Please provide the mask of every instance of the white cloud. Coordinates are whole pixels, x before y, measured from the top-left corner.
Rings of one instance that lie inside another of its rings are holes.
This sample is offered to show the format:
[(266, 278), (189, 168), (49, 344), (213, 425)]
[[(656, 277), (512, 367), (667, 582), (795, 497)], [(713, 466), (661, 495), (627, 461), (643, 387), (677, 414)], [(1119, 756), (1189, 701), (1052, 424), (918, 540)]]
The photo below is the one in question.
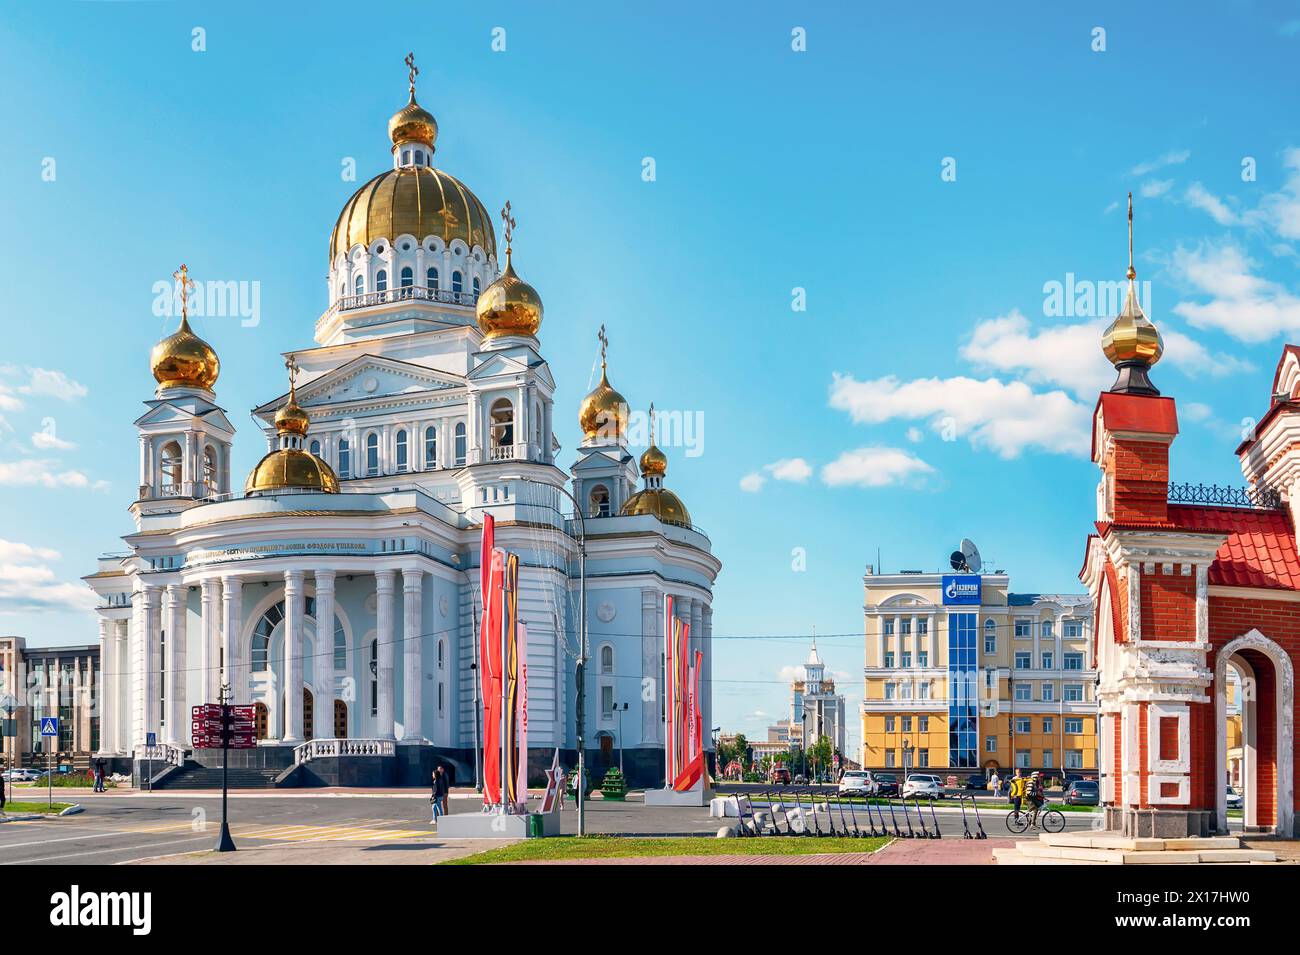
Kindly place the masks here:
[(934, 468), (919, 458), (902, 449), (883, 447), (866, 447), (844, 452), (835, 460), (822, 467), (821, 476), (822, 482), (831, 487), (855, 486), (873, 488), (913, 483), (934, 472)]
[(1144, 176), (1158, 169), (1173, 165), (1179, 165), (1186, 162), (1190, 155), (1190, 150), (1185, 149), (1170, 151), (1155, 159), (1138, 164), (1130, 170), (1131, 176)]
[(923, 441), (924, 437), (924, 432), (920, 429), (914, 426), (908, 428), (906, 434), (907, 440), (912, 443), (919, 443)]
[(755, 493), (761, 490), (770, 476), (773, 480), (803, 483), (814, 473), (811, 465), (802, 457), (784, 459), (765, 465), (762, 469), (745, 475), (740, 481), (741, 490), (750, 493)]
[(92, 479), (83, 472), (72, 469), (60, 469), (56, 461), (34, 458), (26, 460), (6, 462), (0, 461), (0, 485), (81, 488), (96, 490), (106, 490), (109, 482)]
[(60, 438), (52, 432), (41, 431), (31, 434), (31, 443), (34, 448), (41, 450), (71, 450), (75, 448), (75, 444)]
[(1172, 310), (1197, 327), (1219, 329), (1244, 342), (1262, 342), (1281, 334), (1294, 334), (1300, 331), (1300, 300), (1282, 285), (1252, 274), (1254, 263), (1238, 246), (1203, 244), (1192, 250), (1180, 248), (1174, 253), (1171, 263), (1174, 273), (1196, 290), (1210, 297), (1208, 302), (1179, 302)]
[(1085, 454), (1089, 448), (1090, 409), (1062, 391), (1036, 392), (1023, 382), (1004, 382), (994, 378), (978, 380), (966, 377), (916, 379), (906, 383), (893, 376), (870, 381), (859, 381), (850, 375), (835, 373), (832, 384), (830, 406), (848, 412), (856, 423), (874, 424), (896, 419), (928, 421), (932, 429), (948, 440), (966, 437), (974, 447), (989, 447), (1004, 458), (1013, 458), (1029, 447), (1056, 453)]
[(1171, 179), (1159, 180), (1152, 179), (1143, 182), (1139, 188), (1139, 195), (1144, 198), (1157, 198), (1169, 192), (1175, 181)]
[(1242, 217), (1228, 206), (1223, 200), (1211, 193), (1199, 182), (1194, 182), (1185, 190), (1184, 200), (1190, 205), (1207, 213), (1220, 225), (1239, 225), (1244, 221)]
[(45, 610), (88, 610), (93, 608), (97, 597), (82, 584), (60, 581), (48, 564), (59, 558), (58, 552), (51, 549), (0, 539), (0, 613), (26, 612)]
[(786, 683), (803, 680), (805, 676), (804, 666), (800, 665), (787, 665), (782, 667), (778, 670), (776, 675), (778, 680)]
[(59, 371), (33, 367), (20, 368), (11, 365), (0, 367), (0, 376), (11, 379), (18, 377), (19, 381), (0, 381), (0, 410), (17, 410), (23, 406), (22, 396), (52, 397), (66, 401), (86, 396), (88, 391), (85, 386)]

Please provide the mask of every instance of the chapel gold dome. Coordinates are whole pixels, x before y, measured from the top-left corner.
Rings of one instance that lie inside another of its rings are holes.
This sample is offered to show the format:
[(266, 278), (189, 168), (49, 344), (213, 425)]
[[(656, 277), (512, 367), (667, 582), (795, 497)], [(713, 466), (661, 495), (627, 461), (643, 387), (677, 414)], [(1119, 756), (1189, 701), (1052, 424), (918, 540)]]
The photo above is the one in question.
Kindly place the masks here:
[(301, 436), (306, 435), (309, 424), (309, 419), (307, 414), (298, 404), (295, 397), (291, 396), (288, 402), (278, 410), (274, 418), (274, 423), (278, 432), (295, 434)]
[(586, 438), (590, 439), (600, 435), (615, 437), (625, 434), (628, 421), (628, 405), (624, 396), (610, 385), (605, 370), (602, 366), (602, 377), (597, 387), (584, 398), (580, 406), (579, 415), (579, 423)]
[(1155, 365), (1163, 354), (1163, 341), (1158, 329), (1145, 315), (1137, 303), (1131, 290), (1122, 312), (1107, 329), (1103, 335), (1102, 348), (1108, 360), (1114, 365), (1130, 362), (1139, 362), (1149, 367)]
[(535, 336), (543, 320), (543, 306), (540, 296), (532, 286), (518, 277), (514, 270), (508, 250), (505, 272), (483, 290), (478, 300), (476, 313), (478, 324), (485, 337), (491, 338), (508, 335)]
[(640, 457), (640, 469), (643, 477), (661, 477), (665, 475), (667, 466), (667, 455), (652, 443)]
[(388, 124), (389, 137), (395, 145), (405, 142), (418, 142), (433, 148), (438, 134), (438, 126), (435, 117), (417, 103), (412, 88), (408, 104), (391, 117)]
[(690, 516), (684, 504), (676, 494), (666, 488), (654, 487), (641, 490), (632, 495), (623, 506), (619, 516), (634, 516), (647, 515), (654, 516), (663, 523), (687, 527), (691, 526)]
[(158, 342), (151, 351), (151, 370), (161, 388), (189, 387), (211, 391), (219, 375), (220, 363), (215, 350), (207, 343), (193, 333), (188, 324), (187, 318), (183, 316), (179, 330)]
[[(390, 242), (407, 233), (419, 241), (435, 235), (448, 245), (457, 238), (471, 249), (480, 248), (488, 258), (496, 255), (495, 236), (490, 216), (480, 200), (462, 183), (451, 175), (429, 166), (406, 166), (381, 173), (360, 187), (344, 205), (330, 237), (330, 263), (359, 244), (368, 249), (375, 240), (386, 237)], [(449, 287), (451, 278), (443, 276), (443, 287)]]
[(281, 448), (266, 454), (250, 473), (245, 486), (245, 494), (290, 489), (328, 493), (338, 493), (339, 485), (337, 476), (328, 464), (308, 451), (290, 448)]

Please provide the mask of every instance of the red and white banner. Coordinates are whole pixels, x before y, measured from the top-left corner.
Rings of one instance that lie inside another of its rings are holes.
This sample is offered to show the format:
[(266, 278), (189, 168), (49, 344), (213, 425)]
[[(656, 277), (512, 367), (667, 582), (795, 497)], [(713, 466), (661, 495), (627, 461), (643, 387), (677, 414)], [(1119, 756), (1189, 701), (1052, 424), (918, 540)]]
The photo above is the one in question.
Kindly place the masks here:
[(703, 654), (697, 650), (691, 667), (689, 644), (690, 625), (674, 616), (674, 601), (672, 595), (665, 595), (665, 672), (667, 685), (665, 753), (666, 759), (666, 786), (680, 792), (692, 790), (701, 784), (703, 775), (702, 719), (699, 693)]
[(501, 580), (504, 556), (494, 545), (494, 518), (485, 514), (482, 534), (481, 557), (481, 619), (478, 660), (483, 702), (483, 798), (486, 805), (494, 805), (500, 802), (501, 785), (500, 748), (501, 663), (500, 654), (501, 606)]

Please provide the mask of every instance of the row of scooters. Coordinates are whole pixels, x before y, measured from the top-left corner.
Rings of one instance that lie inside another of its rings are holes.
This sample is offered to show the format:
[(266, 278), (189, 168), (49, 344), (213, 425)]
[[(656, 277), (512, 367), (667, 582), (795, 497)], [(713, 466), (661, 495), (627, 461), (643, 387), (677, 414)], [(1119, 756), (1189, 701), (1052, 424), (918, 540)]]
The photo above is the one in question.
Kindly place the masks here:
[[(765, 792), (760, 795), (766, 799), (768, 816), (761, 820), (748, 793), (736, 794), (739, 821), (737, 835), (756, 837), (765, 835), (863, 838), (891, 836), (895, 838), (942, 839), (934, 798), (928, 798), (930, 823), (926, 822), (921, 797), (913, 795), (898, 798), (870, 797), (863, 800), (867, 821), (865, 826), (859, 824), (856, 808), (859, 803), (809, 788), (803, 792), (796, 788), (786, 787), (777, 792)], [(956, 797), (961, 807), (965, 839), (987, 839), (974, 795), (959, 793)], [(823, 829), (820, 818), (824, 814), (828, 825)], [(967, 800), (974, 815), (967, 815)], [(791, 796), (795, 802), (793, 807), (786, 802)], [(806, 807), (802, 800), (805, 794), (809, 800)], [(973, 817), (975, 830), (969, 825)], [(913, 814), (918, 825), (913, 825)]]

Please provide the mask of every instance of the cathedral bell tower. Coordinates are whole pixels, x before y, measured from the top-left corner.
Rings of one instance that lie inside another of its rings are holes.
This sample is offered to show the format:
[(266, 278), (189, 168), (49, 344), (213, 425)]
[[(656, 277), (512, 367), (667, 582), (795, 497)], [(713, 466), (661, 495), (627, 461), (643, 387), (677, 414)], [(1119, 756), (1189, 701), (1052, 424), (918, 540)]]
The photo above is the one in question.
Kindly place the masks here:
[(156, 343), (151, 354), (151, 369), (157, 383), (154, 399), (145, 402), (148, 410), (134, 422), (139, 434), (140, 450), (138, 499), (133, 509), (137, 514), (174, 510), (230, 492), (231, 447), (235, 429), (215, 400), (214, 386), (221, 366), (215, 350), (192, 331), (188, 322), (188, 297), (195, 284), (189, 279), (187, 266), (183, 265), (174, 273), (182, 314), (179, 330)]
[(572, 467), (575, 497), (582, 504), (584, 516), (590, 518), (617, 516), (635, 489), (637, 473), (634, 459), (627, 449), (628, 404), (623, 396), (609, 384), (607, 372), (608, 338), (603, 324), (598, 334), (601, 350), (601, 377), (598, 386), (584, 398), (579, 410), (579, 423), (584, 435), (577, 460)]

